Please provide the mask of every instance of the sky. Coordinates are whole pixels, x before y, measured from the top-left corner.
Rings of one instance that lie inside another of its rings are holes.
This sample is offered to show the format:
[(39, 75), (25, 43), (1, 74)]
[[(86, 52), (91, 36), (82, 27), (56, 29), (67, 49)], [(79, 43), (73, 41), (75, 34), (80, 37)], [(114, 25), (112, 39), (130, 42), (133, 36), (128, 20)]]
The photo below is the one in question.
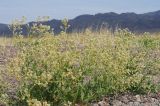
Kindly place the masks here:
[(74, 18), (79, 15), (86, 14), (92, 14), (101, 13), (112, 12), (121, 13), (128, 12), (143, 13), (155, 11), (160, 10), (160, 0), (0, 0), (0, 23), (9, 23), (14, 19), (19, 19), (23, 16), (27, 17), (28, 22), (29, 21), (33, 21), (39, 16), (50, 16), (51, 19), (61, 19), (66, 18), (70, 19)]

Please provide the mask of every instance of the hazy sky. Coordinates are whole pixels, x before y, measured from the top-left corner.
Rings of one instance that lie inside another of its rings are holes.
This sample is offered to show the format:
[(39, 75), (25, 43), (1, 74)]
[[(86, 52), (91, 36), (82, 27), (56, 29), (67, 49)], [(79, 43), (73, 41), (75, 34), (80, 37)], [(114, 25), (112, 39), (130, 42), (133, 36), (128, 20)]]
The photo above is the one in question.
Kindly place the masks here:
[(28, 20), (29, 21), (33, 20), (38, 16), (51, 16), (51, 18), (60, 19), (65, 18), (63, 17), (69, 18), (73, 18), (79, 15), (84, 14), (92, 14), (110, 12), (115, 12), (119, 13), (126, 12), (131, 12), (142, 13), (147, 12), (160, 10), (160, 0), (0, 0), (0, 23), (7, 23), (11, 22), (12, 19), (19, 18), (22, 16), (26, 16)]

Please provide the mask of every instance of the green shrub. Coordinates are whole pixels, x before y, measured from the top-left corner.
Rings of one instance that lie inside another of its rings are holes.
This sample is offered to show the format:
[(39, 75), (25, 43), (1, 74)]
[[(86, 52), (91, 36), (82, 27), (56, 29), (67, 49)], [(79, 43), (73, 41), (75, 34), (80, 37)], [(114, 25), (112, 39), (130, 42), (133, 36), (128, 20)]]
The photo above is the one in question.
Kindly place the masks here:
[[(150, 68), (145, 65), (146, 61), (147, 52), (139, 42), (139, 37), (132, 39), (135, 36), (129, 32), (128, 35), (125, 31), (126, 36), (114, 36), (106, 33), (105, 35), (96, 35), (93, 33), (87, 36), (81, 36), (82, 34), (70, 36), (65, 35), (63, 36), (47, 36), (40, 38), (32, 38), (20, 39), (17, 44), (19, 46), (20, 50), (19, 54), (10, 62), (9, 69), (12, 74), (20, 81), (19, 96), (20, 102), (25, 102), (35, 100), (41, 103), (46, 102), (51, 105), (59, 105), (79, 103), (87, 103), (90, 101), (95, 100), (103, 95), (115, 94), (125, 92), (144, 93), (149, 92), (154, 89), (151, 89), (152, 84), (148, 83), (149, 81), (143, 71)], [(124, 35), (121, 31), (119, 35)], [(156, 67), (158, 71), (158, 67)]]

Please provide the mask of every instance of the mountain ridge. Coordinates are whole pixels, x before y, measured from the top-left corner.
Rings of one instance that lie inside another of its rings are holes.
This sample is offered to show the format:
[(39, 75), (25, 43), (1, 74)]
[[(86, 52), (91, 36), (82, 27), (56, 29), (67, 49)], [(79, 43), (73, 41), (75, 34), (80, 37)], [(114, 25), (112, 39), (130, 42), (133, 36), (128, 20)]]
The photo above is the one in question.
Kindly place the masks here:
[[(149, 32), (160, 31), (160, 10), (157, 11), (140, 14), (137, 14), (133, 12), (128, 12), (119, 14), (114, 12), (102, 13), (98, 13), (94, 15), (87, 14), (81, 15), (69, 20), (69, 23), (71, 27), (68, 30), (68, 32), (72, 32), (76, 31), (80, 32), (85, 30), (86, 28), (90, 28), (95, 31), (97, 31), (101, 29), (99, 28), (105, 27), (109, 28), (114, 29), (118, 27), (123, 29), (126, 28), (134, 32)], [(52, 19), (52, 20), (47, 21), (42, 23), (42, 24), (51, 26), (51, 28), (53, 28), (56, 34), (60, 33), (61, 31), (61, 30), (60, 26), (62, 25), (61, 20)], [(0, 24), (0, 35), (10, 35), (11, 33), (11, 31), (9, 29), (7, 24)], [(36, 22), (34, 22), (29, 22), (29, 24), (32, 24)], [(22, 32), (26, 32), (24, 28)]]

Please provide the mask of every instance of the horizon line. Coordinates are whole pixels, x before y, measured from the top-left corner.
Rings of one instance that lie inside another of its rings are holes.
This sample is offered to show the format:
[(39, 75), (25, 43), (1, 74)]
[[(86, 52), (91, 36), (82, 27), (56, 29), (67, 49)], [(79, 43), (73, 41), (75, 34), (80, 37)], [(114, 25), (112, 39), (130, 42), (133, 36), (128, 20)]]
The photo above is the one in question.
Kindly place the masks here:
[[(144, 14), (158, 12), (160, 12), (160, 10), (156, 10), (154, 11), (144, 12), (140, 13), (134, 12), (112, 12), (114, 11), (106, 12), (101, 12), (103, 13), (100, 12), (93, 14), (86, 13), (78, 15), (72, 18), (67, 18), (65, 19), (71, 20), (72, 20), (80, 16), (87, 15), (95, 16), (96, 15), (101, 14), (114, 13), (118, 15), (124, 14), (127, 13), (129, 13), (127, 14), (131, 13), (139, 15)], [(45, 17), (43, 15), (41, 16), (37, 16), (35, 19), (35, 20), (31, 20), (26, 22), (26, 23), (35, 22), (36, 19), (36, 18), (41, 17)], [(48, 18), (50, 19), (47, 21), (55, 20), (62, 20), (66, 18), (64, 16), (64, 18), (59, 18), (61, 19), (56, 18), (58, 19), (52, 18), (53, 19)], [(1, 22), (0, 23), (1, 24), (9, 25), (9, 23), (7, 23), (3, 22), (5, 23)], [(21, 16), (21, 18), (14, 18), (19, 20), (23, 17), (25, 17), (28, 18), (26, 16)], [(48, 16), (50, 17), (52, 16)], [(11, 19), (10, 21), (12, 21)], [(14, 19), (13, 18), (13, 20), (14, 20)]]

